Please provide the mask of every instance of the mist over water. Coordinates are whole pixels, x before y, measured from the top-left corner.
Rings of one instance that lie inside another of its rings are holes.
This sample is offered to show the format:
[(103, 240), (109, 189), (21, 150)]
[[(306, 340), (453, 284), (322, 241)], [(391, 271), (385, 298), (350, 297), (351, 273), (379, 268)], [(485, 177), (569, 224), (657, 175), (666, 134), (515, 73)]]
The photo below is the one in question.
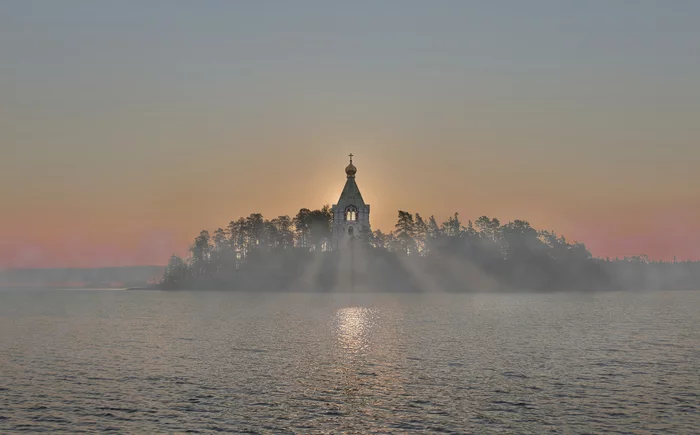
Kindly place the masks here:
[[(162, 289), (211, 289), (273, 291), (306, 291), (435, 292), (529, 291), (696, 290), (700, 281), (700, 261), (652, 261), (645, 255), (612, 259), (594, 257), (584, 243), (571, 241), (551, 231), (534, 229), (526, 220), (515, 220), (506, 224), (485, 215), (464, 224), (457, 212), (440, 225), (433, 215), (427, 218), (399, 209), (395, 230), (388, 233), (371, 229), (368, 222), (360, 223), (357, 232), (353, 232), (359, 221), (347, 220), (351, 211), (325, 206), (318, 210), (300, 209), (295, 217), (285, 216), (268, 219), (258, 212), (231, 222), (225, 228), (218, 228), (212, 235), (204, 229), (192, 242), (186, 259), (172, 255), (158, 286)], [(349, 174), (350, 187), (358, 188)]]
[(466, 433), (693, 433), (700, 418), (700, 292), (509, 294), (402, 294), (194, 292), (55, 290), (0, 291), (0, 432), (102, 433), (109, 430), (125, 433), (199, 432), (268, 433), (400, 433), (423, 432)]

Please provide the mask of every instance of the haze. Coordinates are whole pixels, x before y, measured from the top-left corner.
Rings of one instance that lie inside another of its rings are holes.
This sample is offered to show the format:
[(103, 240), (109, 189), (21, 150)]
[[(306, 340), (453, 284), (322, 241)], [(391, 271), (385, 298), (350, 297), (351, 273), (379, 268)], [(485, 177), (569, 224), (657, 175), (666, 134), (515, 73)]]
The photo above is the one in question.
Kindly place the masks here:
[(200, 229), (214, 229), (255, 211), (271, 217), (334, 203), (343, 188), (347, 153), (354, 152), (358, 183), (372, 210), (373, 229), (392, 230), (398, 208), (441, 218), (458, 211), (464, 221), (486, 214), (506, 221), (519, 218), (585, 243), (597, 257), (648, 254), (651, 259), (700, 259), (700, 45), (700, 2), (442, 1), (327, 2), (131, 1), (109, 2), (17, 0), (0, 4), (0, 267), (78, 267), (163, 264), (173, 252), (183, 254)]

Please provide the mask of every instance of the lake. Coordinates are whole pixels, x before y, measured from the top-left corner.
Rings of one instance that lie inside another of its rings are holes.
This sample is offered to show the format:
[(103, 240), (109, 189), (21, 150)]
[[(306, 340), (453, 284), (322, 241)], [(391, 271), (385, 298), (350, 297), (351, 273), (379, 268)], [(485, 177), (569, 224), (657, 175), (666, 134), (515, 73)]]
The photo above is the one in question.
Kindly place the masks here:
[(260, 294), (229, 292), (182, 292), (103, 290), (0, 290), (0, 433), (32, 432), (71, 433), (214, 433), (521, 433), (697, 433), (700, 427), (700, 292), (509, 294)]

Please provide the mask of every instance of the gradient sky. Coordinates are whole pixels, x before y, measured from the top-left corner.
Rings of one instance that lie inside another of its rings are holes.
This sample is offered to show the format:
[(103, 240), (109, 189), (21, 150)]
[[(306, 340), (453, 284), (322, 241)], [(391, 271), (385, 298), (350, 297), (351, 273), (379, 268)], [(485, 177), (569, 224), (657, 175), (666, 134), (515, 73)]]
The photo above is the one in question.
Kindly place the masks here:
[(335, 202), (343, 187), (348, 152), (356, 154), (357, 181), (372, 209), (372, 227), (390, 231), (399, 208), (443, 219), (456, 210), (465, 221), (485, 214), (506, 221), (518, 218), (586, 243), (596, 256), (647, 254), (652, 258), (700, 259), (700, 6), (698, 1), (364, 1), (230, 1), (122, 0), (113, 2), (4, 0), (0, 10), (0, 267), (71, 267), (165, 263), (172, 252), (183, 253), (201, 228), (213, 230), (240, 216), (259, 211), (269, 218)]

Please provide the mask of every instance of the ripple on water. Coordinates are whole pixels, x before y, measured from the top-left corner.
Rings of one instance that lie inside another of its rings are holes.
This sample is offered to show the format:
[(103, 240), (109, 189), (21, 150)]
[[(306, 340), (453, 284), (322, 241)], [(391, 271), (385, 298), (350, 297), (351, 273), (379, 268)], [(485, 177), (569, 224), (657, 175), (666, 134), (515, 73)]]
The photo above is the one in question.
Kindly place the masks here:
[[(264, 295), (187, 293), (165, 294), (130, 292), (46, 292), (29, 303), (16, 294), (0, 303), (0, 433), (227, 433), (535, 433), (694, 433), (700, 416), (700, 318), (700, 293), (666, 293), (661, 297), (626, 294), (580, 295), (432, 296), (428, 299), (415, 296)], [(20, 312), (21, 316), (1, 316), (4, 309)], [(662, 303), (665, 309), (657, 313), (655, 306)]]

